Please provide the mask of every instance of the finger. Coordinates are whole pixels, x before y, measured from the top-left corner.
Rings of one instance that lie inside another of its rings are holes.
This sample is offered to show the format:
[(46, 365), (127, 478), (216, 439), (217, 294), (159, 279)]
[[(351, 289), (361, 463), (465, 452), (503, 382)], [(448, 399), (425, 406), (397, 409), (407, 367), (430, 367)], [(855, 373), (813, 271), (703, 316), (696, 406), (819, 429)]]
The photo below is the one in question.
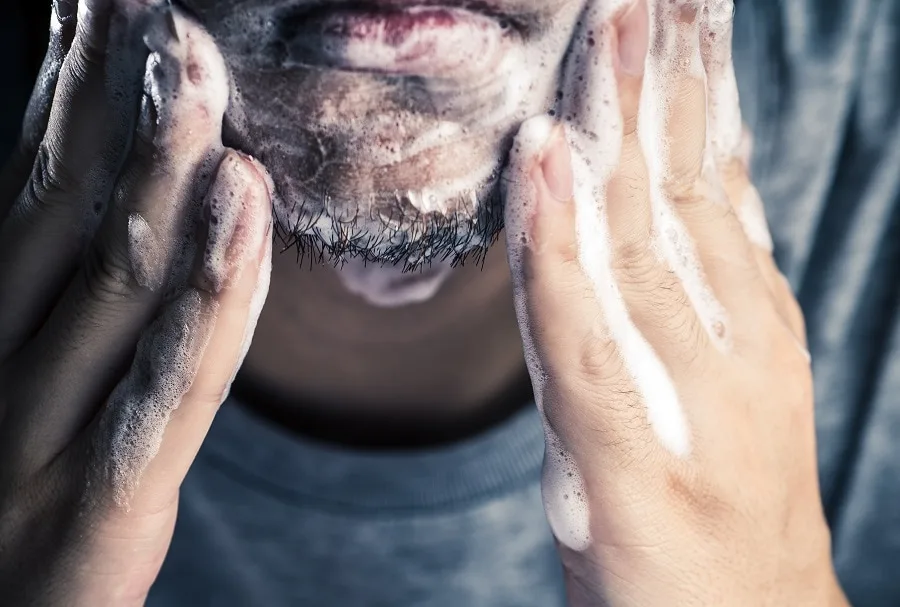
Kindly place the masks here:
[[(72, 48), (63, 62), (46, 131), (37, 151), (29, 179), (0, 229), (0, 357), (17, 346), (39, 326), (69, 279), (104, 211), (118, 171), (128, 148), (140, 97), (142, 68), (146, 60), (147, 51), (138, 34), (139, 26), (114, 18), (106, 0), (82, 0)], [(113, 45), (115, 61), (106, 61), (107, 45)], [(112, 20), (118, 27), (112, 41), (109, 34)]]
[(753, 138), (743, 127), (737, 83), (732, 56), (734, 5), (733, 0), (709, 0), (704, 10), (701, 22), (701, 51), (707, 78), (709, 141), (709, 148), (725, 192), (749, 241), (759, 269), (779, 314), (803, 346), (806, 342), (805, 325), (802, 314), (789, 285), (777, 267), (773, 255), (773, 243), (762, 201), (750, 178), (749, 169), (749, 149)]
[(0, 223), (6, 215), (23, 188), (33, 165), (39, 144), (45, 133), (53, 98), (64, 59), (69, 51), (75, 31), (77, 0), (54, 0), (52, 7), (48, 48), (41, 67), (24, 116), (20, 138), (17, 144), (0, 175)]
[[(10, 412), (9, 426), (21, 437), (16, 443), (32, 445), (28, 457), (38, 465), (68, 442), (94, 416), (96, 404), (104, 400), (127, 367), (140, 332), (153, 317), (166, 289), (178, 293), (188, 278), (195, 240), (199, 200), (221, 153), (221, 124), (226, 102), (227, 78), (224, 64), (210, 37), (179, 17), (177, 38), (167, 30), (151, 41), (153, 53), (148, 66), (148, 87), (152, 96), (153, 113), (145, 110), (130, 160), (116, 191), (115, 201), (89, 251), (88, 258), (36, 336), (20, 352), (15, 361), (19, 379), (15, 385), (27, 407)], [(25, 440), (40, 435), (40, 440)]]
[(659, 255), (652, 208), (649, 176), (638, 133), (638, 118), (642, 94), (644, 64), (649, 44), (649, 18), (647, 3), (641, 0), (617, 23), (617, 46), (620, 59), (616, 73), (623, 129), (622, 149), (619, 165), (609, 182), (606, 207), (610, 228), (614, 274), (630, 316), (637, 329), (647, 340), (677, 382), (696, 376), (696, 367), (706, 356), (709, 338), (680, 280), (664, 258)]
[[(562, 114), (570, 123), (570, 143), (574, 151), (579, 258), (600, 306), (610, 340), (616, 345), (621, 366), (631, 388), (620, 393), (636, 395), (639, 406), (621, 394), (610, 401), (622, 404), (634, 423), (634, 411), (638, 410), (646, 421), (637, 433), (628, 434), (629, 424), (613, 419), (612, 430), (618, 429), (620, 438), (629, 437), (631, 447), (650, 444), (661, 444), (670, 451), (683, 456), (690, 450), (690, 441), (686, 416), (678, 401), (677, 393), (664, 365), (632, 321), (615, 276), (615, 262), (610, 244), (609, 212), (612, 193), (608, 187), (626, 187), (628, 176), (612, 185), (613, 173), (626, 156), (636, 157), (634, 136), (624, 139), (625, 127), (618, 94), (617, 67), (628, 61), (625, 54), (619, 54), (617, 24), (623, 21), (624, 43), (631, 36), (642, 36), (641, 23), (646, 5), (629, 2), (594, 7), (594, 11), (583, 18), (585, 29), (575, 35), (573, 54), (583, 57), (582, 63), (572, 63), (568, 69), (564, 98), (569, 104)], [(638, 39), (637, 60), (631, 60), (634, 76), (625, 83), (623, 101), (627, 106), (625, 120), (632, 121), (636, 98), (640, 98), (640, 56), (645, 50)], [(632, 225), (623, 228), (621, 220), (617, 226), (623, 232), (633, 229), (632, 235), (642, 234), (640, 213), (631, 217)], [(586, 164), (579, 169), (582, 157)]]
[(573, 550), (582, 550), (590, 543), (590, 522), (586, 505), (586, 479), (572, 453), (583, 453), (603, 445), (609, 453), (600, 460), (611, 469), (634, 454), (635, 445), (647, 445), (647, 440), (634, 440), (648, 432), (639, 403), (593, 286), (583, 270), (576, 234), (577, 212), (571, 162), (582, 162), (577, 157), (570, 159), (569, 147), (559, 128), (544, 116), (526, 122), (517, 136), (504, 178), (504, 201), (508, 252), (515, 291), (515, 303), (537, 406), (544, 416), (547, 447), (543, 475), (543, 497), (549, 523), (559, 542)]
[(704, 17), (704, 3), (697, 0), (655, 3), (651, 21), (653, 41), (644, 88), (651, 100), (643, 107), (641, 136), (650, 171), (652, 197), (661, 252), (680, 279), (712, 342), (726, 352), (735, 344), (751, 343), (757, 335), (758, 321), (773, 310), (766, 309), (768, 294), (743, 230), (727, 200), (708, 146), (706, 80), (700, 40)]
[(232, 151), (224, 159), (204, 204), (209, 219), (205, 251), (201, 251), (188, 291), (166, 307), (161, 316), (142, 336), (131, 371), (113, 392), (96, 425), (88, 429), (101, 485), (111, 490), (117, 505), (153, 509), (173, 499), (246, 353), (268, 289), (271, 266), (271, 219), (270, 184), (260, 166)]

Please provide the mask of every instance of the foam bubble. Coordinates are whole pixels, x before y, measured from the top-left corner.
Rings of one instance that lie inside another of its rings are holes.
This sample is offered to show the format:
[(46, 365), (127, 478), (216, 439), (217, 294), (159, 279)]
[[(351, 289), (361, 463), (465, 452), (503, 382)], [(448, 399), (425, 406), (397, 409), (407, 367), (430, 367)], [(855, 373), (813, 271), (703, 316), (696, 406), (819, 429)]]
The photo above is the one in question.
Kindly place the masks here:
[(554, 430), (545, 422), (545, 456), (542, 477), (542, 488), (543, 502), (548, 522), (554, 535), (561, 544), (574, 551), (584, 551), (591, 545), (590, 520), (590, 512), (584, 479), (573, 457), (564, 447), (562, 442)]

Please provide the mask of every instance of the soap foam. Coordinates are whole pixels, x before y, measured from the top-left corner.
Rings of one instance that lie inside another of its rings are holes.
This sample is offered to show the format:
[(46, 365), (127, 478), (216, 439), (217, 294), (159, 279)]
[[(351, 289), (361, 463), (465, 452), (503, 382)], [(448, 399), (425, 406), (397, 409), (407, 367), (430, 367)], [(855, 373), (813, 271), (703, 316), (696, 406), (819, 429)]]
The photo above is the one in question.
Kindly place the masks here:
[[(752, 135), (743, 125), (737, 81), (732, 57), (734, 0), (709, 0), (703, 14), (701, 29), (701, 49), (707, 73), (708, 101), (708, 135), (709, 149), (717, 164), (722, 165), (739, 160), (749, 172), (753, 143)], [(750, 184), (738, 204), (737, 213), (748, 239), (763, 250), (771, 252), (774, 247), (763, 204), (755, 187)]]
[(575, 551), (585, 551), (590, 546), (590, 515), (584, 478), (575, 461), (547, 419), (544, 408), (544, 390), (546, 375), (535, 346), (524, 296), (524, 250), (530, 243), (530, 226), (532, 217), (536, 210), (536, 191), (528, 173), (539, 161), (543, 149), (551, 135), (554, 124), (549, 117), (541, 116), (528, 120), (523, 124), (513, 145), (508, 166), (503, 181), (508, 239), (508, 256), (516, 294), (515, 307), (522, 336), (526, 361), (532, 382), (536, 405), (543, 419), (546, 446), (542, 478), (542, 492), (545, 511), (553, 534), (561, 544)]
[(728, 161), (742, 157), (746, 141), (742, 120), (737, 81), (732, 58), (734, 0), (707, 0), (701, 19), (701, 49), (703, 61), (706, 71), (708, 96), (707, 105), (709, 143), (718, 161)]
[[(681, 0), (674, 2), (650, 1), (651, 45), (647, 60), (638, 131), (650, 175), (650, 191), (656, 234), (655, 248), (679, 278), (711, 341), (723, 350), (728, 350), (731, 344), (728, 315), (708, 284), (693, 241), (665, 190), (665, 184), (672, 181), (672, 169), (667, 163), (673, 152), (669, 149), (667, 125), (675, 100), (672, 82), (693, 77), (706, 83), (706, 78), (700, 40), (703, 20), (706, 10), (702, 0)], [(704, 175), (711, 180), (710, 187), (726, 205), (728, 199), (723, 196), (713, 162), (704, 156)], [(692, 22), (685, 22), (683, 11), (696, 14)], [(738, 116), (738, 146), (743, 127)], [(729, 117), (719, 110), (717, 116), (723, 120)], [(722, 144), (730, 139), (715, 137)], [(724, 128), (720, 128), (721, 133), (728, 134)], [(720, 0), (710, 0), (720, 5)]]
[[(248, 191), (245, 179), (256, 178), (245, 169), (251, 161), (233, 153), (225, 154), (219, 187), (209, 188), (209, 181), (222, 155), (221, 120), (229, 94), (226, 69), (212, 39), (176, 12), (153, 13), (157, 20), (134, 14), (115, 22), (119, 30), (113, 38), (123, 45), (131, 28), (141, 32), (150, 54), (146, 62), (143, 119), (153, 118), (153, 124), (138, 127), (146, 134), (151, 132), (159, 168), (145, 193), (158, 203), (128, 217), (129, 253), (136, 280), (152, 288), (165, 283), (162, 310), (153, 323), (143, 331), (130, 371), (114, 389), (101, 414), (93, 443), (93, 464), (89, 481), (110, 489), (117, 504), (125, 508), (139, 483), (141, 475), (158, 452), (171, 415), (192, 385), (216, 323), (219, 303), (187, 285), (198, 254), (196, 231), (204, 191), (210, 188), (208, 211), (210, 223), (208, 248), (200, 252), (203, 268), (215, 288), (221, 288), (235, 273), (235, 264), (256, 256), (262, 208), (268, 201), (237, 199), (236, 194)], [(268, 290), (271, 262), (270, 240), (253, 295), (240, 356), (242, 361)], [(159, 183), (168, 184), (161, 193)]]
[[(579, 263), (593, 286), (609, 330), (632, 381), (647, 408), (648, 420), (661, 445), (676, 456), (687, 457), (691, 448), (690, 428), (675, 386), (665, 366), (632, 321), (612, 270), (611, 239), (606, 210), (606, 188), (620, 157), (623, 128), (614, 63), (613, 34), (609, 19), (630, 5), (628, 0), (589, 7), (583, 18), (584, 28), (576, 34), (573, 54), (566, 68), (564, 96), (559, 109), (572, 155)], [(691, 241), (669, 202), (661, 194), (668, 168), (663, 162), (669, 150), (663, 120), (672, 103), (671, 77), (684, 74), (703, 78), (703, 68), (699, 52), (699, 34), (695, 45), (682, 44), (671, 31), (674, 8), (651, 2), (653, 48), (647, 61), (648, 82), (642, 102), (639, 136), (646, 155), (651, 159), (651, 182), (655, 195), (653, 209), (659, 247), (666, 262), (675, 268), (711, 334), (717, 336), (716, 323), (724, 323), (724, 313), (706, 284)], [(546, 377), (534, 347), (526, 306), (522, 298), (522, 250), (529, 245), (529, 224), (535, 210), (536, 193), (527, 173), (534, 166), (553, 125), (543, 117), (526, 122), (514, 144), (506, 180), (506, 211), (510, 261), (517, 288), (516, 307), (539, 409), (543, 412), (543, 387)], [(590, 515), (586, 498), (584, 477), (545, 417), (548, 450), (543, 481), (545, 506), (553, 532), (561, 543), (575, 550), (585, 550), (590, 544)]]
[[(501, 225), (497, 193), (505, 152), (518, 125), (528, 117), (550, 110), (558, 88), (558, 66), (566, 49), (578, 9), (573, 1), (549, 7), (535, 0), (522, 6), (522, 13), (539, 15), (520, 28), (489, 19), (489, 27), (503, 29), (500, 53), (489, 49), (493, 70), (465, 70), (464, 76), (442, 70), (439, 77), (401, 76), (310, 68), (290, 55), (305, 40), (285, 20), (286, 8), (278, 2), (245, 11), (221, 4), (204, 9), (200, 15), (224, 51), (235, 80), (228, 120), (239, 146), (253, 153), (272, 171), (279, 193), (274, 206), (280, 236), (334, 259), (358, 256), (369, 262), (412, 264), (444, 259), (462, 259), (467, 253), (479, 253), (492, 244)], [(392, 60), (372, 55), (373, 66)], [(271, 75), (283, 72), (285, 76), (274, 84)], [(474, 10), (466, 19), (481, 20)]]
[(138, 485), (140, 475), (158, 452), (170, 417), (192, 385), (210, 337), (218, 303), (203, 298), (197, 290), (191, 289), (169, 304), (154, 323), (147, 328), (138, 344), (134, 360), (129, 372), (113, 391), (101, 415), (93, 446), (95, 458), (94, 482), (112, 490), (115, 502), (124, 508)]
[(154, 291), (160, 288), (164, 281), (164, 263), (161, 245), (152, 228), (144, 218), (138, 213), (131, 213), (128, 219), (128, 247), (132, 273), (135, 279), (140, 286)]
[(254, 226), (259, 223), (263, 205), (269, 204), (267, 196), (265, 201), (259, 200), (259, 192), (252, 191), (259, 188), (258, 178), (262, 175), (248, 165), (246, 160), (237, 152), (228, 151), (222, 159), (215, 179), (205, 199), (204, 210), (208, 227), (206, 246), (203, 256), (204, 272), (211, 282), (216, 293), (240, 279), (240, 271), (251, 248), (257, 245), (254, 235)]
[(750, 242), (767, 252), (773, 252), (774, 245), (765, 212), (764, 206), (757, 189), (749, 184), (745, 191), (737, 211), (739, 219)]
[[(586, 56), (595, 58), (584, 65), (573, 65), (568, 76), (568, 87), (583, 86), (582, 94), (588, 98), (579, 107), (562, 112), (566, 118), (568, 139), (573, 152), (572, 162), (575, 179), (575, 200), (580, 264), (593, 285), (607, 323), (610, 336), (617, 345), (633, 383), (643, 398), (651, 425), (663, 447), (680, 457), (690, 452), (690, 430), (675, 387), (664, 365), (632, 321), (614, 276), (611, 254), (611, 236), (608, 223), (606, 192), (609, 180), (620, 159), (623, 127), (614, 62), (611, 30), (603, 30), (604, 34), (595, 40), (596, 50)], [(629, 6), (628, 0), (610, 3), (589, 16), (588, 22), (608, 24), (610, 18)], [(656, 213), (657, 232), (673, 234), (669, 216)], [(665, 138), (654, 139), (652, 148), (644, 147), (646, 155), (662, 153)], [(645, 89), (644, 99), (661, 94), (652, 87)]]

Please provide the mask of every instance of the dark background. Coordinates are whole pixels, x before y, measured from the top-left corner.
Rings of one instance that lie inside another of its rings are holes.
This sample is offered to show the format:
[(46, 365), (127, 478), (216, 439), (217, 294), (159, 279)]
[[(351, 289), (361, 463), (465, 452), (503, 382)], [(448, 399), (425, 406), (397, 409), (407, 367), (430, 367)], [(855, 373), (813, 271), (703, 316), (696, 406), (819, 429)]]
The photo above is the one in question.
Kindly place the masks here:
[(2, 165), (13, 146), (18, 135), (22, 117), (34, 81), (45, 53), (49, 29), (50, 0), (3, 0), (3, 8), (0, 12), (0, 165)]

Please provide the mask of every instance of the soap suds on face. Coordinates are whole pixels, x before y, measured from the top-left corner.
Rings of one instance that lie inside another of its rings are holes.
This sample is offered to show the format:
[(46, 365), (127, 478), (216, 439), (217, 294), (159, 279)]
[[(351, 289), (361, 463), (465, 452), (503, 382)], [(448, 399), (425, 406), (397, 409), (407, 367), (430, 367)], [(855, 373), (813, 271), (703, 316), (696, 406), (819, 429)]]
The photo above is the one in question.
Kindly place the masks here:
[[(497, 194), (506, 151), (517, 126), (528, 117), (550, 110), (558, 88), (558, 70), (580, 8), (577, 1), (524, 0), (488, 16), (468, 6), (436, 11), (473, 25), (469, 28), (414, 33), (389, 41), (371, 31), (359, 38), (326, 33), (325, 38), (342, 42), (324, 51), (331, 61), (350, 62), (359, 70), (333, 70), (301, 59), (312, 50), (322, 60), (322, 33), (296, 21), (282, 2), (260, 2), (246, 10), (209, 0), (187, 0), (223, 49), (236, 82), (227, 121), (234, 144), (258, 156), (273, 174), (280, 195), (275, 202), (278, 235), (305, 252), (335, 260), (357, 257), (383, 265), (465, 260), (468, 255), (481, 256), (502, 228), (502, 210)], [(414, 58), (400, 61), (395, 51), (414, 37), (426, 43)], [(463, 34), (469, 43), (435, 58), (429, 44), (450, 48)], [(398, 12), (432, 14), (434, 7), (398, 7)], [(478, 57), (447, 70), (447, 62), (475, 53)], [(340, 24), (355, 22), (341, 17)]]

